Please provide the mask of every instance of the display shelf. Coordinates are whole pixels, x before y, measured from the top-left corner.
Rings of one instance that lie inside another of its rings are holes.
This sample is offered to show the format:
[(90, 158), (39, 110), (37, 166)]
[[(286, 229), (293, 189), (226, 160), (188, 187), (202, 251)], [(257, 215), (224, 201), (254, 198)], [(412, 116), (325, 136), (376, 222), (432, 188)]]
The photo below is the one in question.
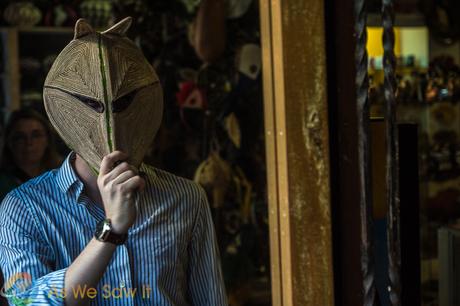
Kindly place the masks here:
[(0, 27), (1, 32), (2, 31), (9, 30), (20, 32), (41, 33), (72, 33), (74, 28), (70, 27), (46, 27), (42, 26), (38, 27), (27, 27), (21, 26), (23, 27)]
[[(1, 82), (3, 95), (0, 97), (1, 115), (3, 122), (11, 112), (24, 106), (23, 93), (35, 92), (36, 94), (41, 93), (44, 80), (52, 62), (52, 57), (58, 54), (68, 43), (73, 37), (73, 29), (69, 27), (0, 27), (1, 46), (2, 50), (1, 66), (3, 67)], [(26, 59), (36, 62), (35, 70), (27, 70), (24, 64), (21, 69), (21, 60)], [(41, 108), (41, 103), (33, 103), (32, 107), (37, 108)]]

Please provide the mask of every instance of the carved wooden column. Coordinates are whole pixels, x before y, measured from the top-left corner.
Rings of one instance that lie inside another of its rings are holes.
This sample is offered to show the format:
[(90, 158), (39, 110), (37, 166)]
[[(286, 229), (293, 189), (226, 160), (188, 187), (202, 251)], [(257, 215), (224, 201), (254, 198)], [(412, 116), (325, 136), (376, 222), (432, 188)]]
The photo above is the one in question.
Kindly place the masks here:
[(329, 142), (328, 108), (327, 99), (324, 4), (324, 0), (260, 0), (262, 40), (267, 160), (268, 172), (270, 231), (273, 305), (295, 306), (334, 306), (331, 219), (330, 207)]

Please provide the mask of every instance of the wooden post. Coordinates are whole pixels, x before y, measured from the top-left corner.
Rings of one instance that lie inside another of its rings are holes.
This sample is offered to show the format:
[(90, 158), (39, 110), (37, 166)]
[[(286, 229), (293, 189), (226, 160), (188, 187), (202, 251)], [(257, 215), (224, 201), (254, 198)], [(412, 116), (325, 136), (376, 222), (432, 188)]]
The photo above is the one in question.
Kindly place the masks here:
[(298, 0), (270, 1), (260, 0), (263, 60), (264, 96), (268, 178), (273, 305), (325, 306), (334, 305), (330, 200), (328, 108), (326, 93), (326, 67), (324, 5), (324, 0)]
[[(0, 30), (4, 47), (3, 61), (5, 65), (5, 70), (2, 76), (2, 85), (4, 88), (4, 94), (5, 104), (2, 111), (4, 115), (8, 115), (12, 112), (20, 108), (20, 75), (19, 66), (18, 43), (18, 32), (17, 28), (1, 28)], [(7, 118), (3, 118), (4, 122)]]

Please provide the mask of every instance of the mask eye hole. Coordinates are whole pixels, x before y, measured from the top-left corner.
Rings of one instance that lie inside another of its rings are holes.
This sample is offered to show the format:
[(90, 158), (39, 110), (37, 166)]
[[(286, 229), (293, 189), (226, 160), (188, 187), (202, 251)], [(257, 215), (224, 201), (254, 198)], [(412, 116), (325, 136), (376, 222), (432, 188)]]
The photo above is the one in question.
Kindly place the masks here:
[(136, 96), (140, 91), (144, 89), (152, 86), (160, 82), (158, 81), (153, 83), (152, 83), (143, 87), (138, 88), (138, 89), (131, 92), (130, 93), (123, 96), (112, 102), (112, 112), (115, 113), (121, 112), (123, 111), (130, 106), (136, 97)]
[(133, 101), (138, 91), (134, 91), (112, 102), (112, 111), (113, 113), (117, 113), (122, 111), (126, 109)]
[(60, 88), (49, 86), (45, 86), (48, 88), (54, 89), (62, 92), (68, 95), (69, 95), (83, 103), (95, 111), (99, 113), (103, 113), (104, 111), (104, 105), (100, 102), (91, 98), (67, 91)]
[(103, 113), (104, 112), (104, 108), (103, 104), (98, 101), (89, 98), (83, 97), (77, 97), (80, 101), (88, 106), (94, 110), (99, 113)]

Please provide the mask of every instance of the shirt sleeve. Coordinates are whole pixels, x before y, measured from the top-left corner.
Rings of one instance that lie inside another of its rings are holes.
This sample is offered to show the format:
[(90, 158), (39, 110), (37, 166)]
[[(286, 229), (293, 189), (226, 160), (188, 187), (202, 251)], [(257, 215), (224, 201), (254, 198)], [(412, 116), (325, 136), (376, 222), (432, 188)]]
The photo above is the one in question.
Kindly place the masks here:
[(197, 213), (196, 222), (193, 230), (191, 242), (189, 248), (189, 266), (188, 281), (189, 293), (191, 300), (191, 304), (197, 306), (226, 306), (228, 305), (223, 278), (216, 236), (210, 209), (204, 190), (200, 187), (200, 193), (199, 210)]
[(10, 305), (64, 305), (64, 280), (67, 269), (54, 270), (55, 257), (53, 251), (45, 241), (38, 229), (36, 221), (31, 212), (21, 200), (15, 197), (9, 193), (0, 205), (0, 266), (3, 273), (5, 282), (2, 292), (7, 298)]

